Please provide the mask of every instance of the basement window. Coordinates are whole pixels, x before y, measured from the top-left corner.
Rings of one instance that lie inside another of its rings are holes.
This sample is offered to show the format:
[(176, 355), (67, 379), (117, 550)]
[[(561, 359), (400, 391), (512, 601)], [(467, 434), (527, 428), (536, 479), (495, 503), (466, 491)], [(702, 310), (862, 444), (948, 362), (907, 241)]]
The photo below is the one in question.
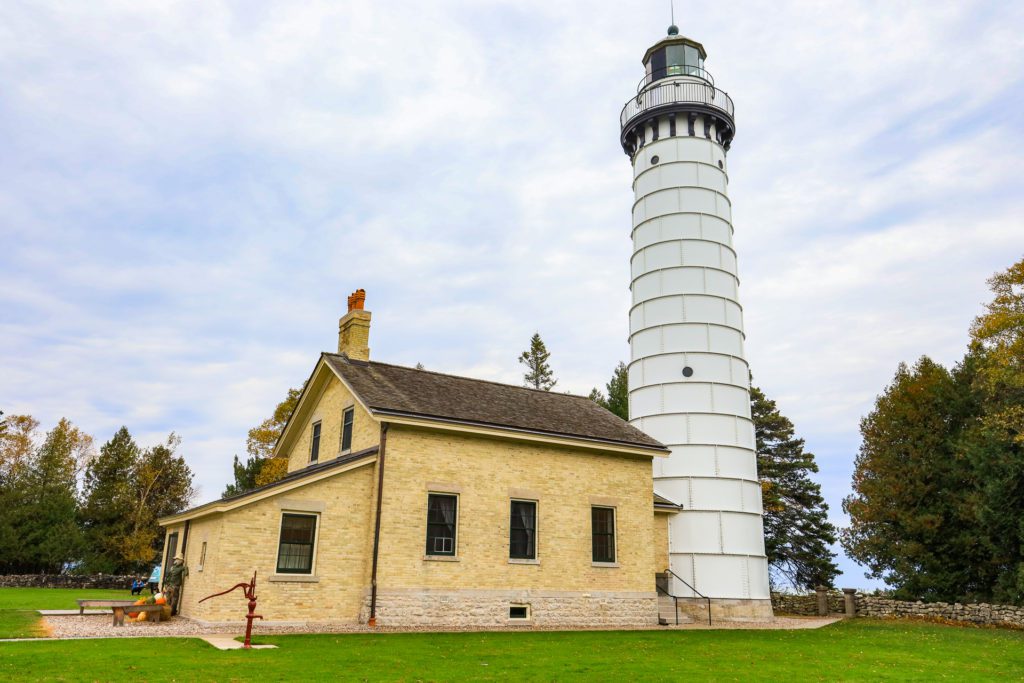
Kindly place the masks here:
[(525, 620), (530, 619), (530, 609), (529, 605), (521, 604), (512, 604), (509, 608), (509, 619), (518, 620)]

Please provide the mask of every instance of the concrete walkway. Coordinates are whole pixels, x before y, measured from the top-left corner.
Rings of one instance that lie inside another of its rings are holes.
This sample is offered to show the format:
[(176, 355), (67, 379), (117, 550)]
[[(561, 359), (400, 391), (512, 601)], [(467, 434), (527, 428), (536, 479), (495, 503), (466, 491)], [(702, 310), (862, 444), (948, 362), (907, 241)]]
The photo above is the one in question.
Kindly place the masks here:
[[(80, 610), (41, 610), (37, 610), (37, 613), (43, 616), (80, 616)], [(109, 608), (105, 610), (101, 609), (84, 609), (83, 614), (86, 615), (103, 615), (111, 613)]]
[[(207, 635), (200, 638), (220, 650), (230, 650), (243, 649), (243, 642), (235, 640), (236, 636), (228, 635)], [(277, 645), (265, 644), (259, 644), (255, 645), (251, 645), (251, 649), (276, 649)]]

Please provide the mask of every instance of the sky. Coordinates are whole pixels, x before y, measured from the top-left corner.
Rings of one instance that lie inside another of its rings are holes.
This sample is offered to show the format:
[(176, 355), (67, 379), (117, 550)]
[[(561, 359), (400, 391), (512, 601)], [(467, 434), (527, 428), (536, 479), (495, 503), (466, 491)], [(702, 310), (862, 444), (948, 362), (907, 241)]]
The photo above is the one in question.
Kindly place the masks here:
[[(320, 352), (336, 350), (338, 321), (350, 291), (366, 288), (373, 359), (511, 383), (522, 380), (517, 357), (538, 330), (551, 352), (559, 389), (584, 394), (607, 381), (616, 362), (628, 359), (631, 168), (618, 143), (618, 114), (642, 75), (641, 56), (669, 25), (668, 2), (433, 1), (347, 2), (48, 2), (0, 3), (0, 411), (35, 415), (47, 429), (65, 416), (103, 442), (124, 424), (144, 447), (178, 433), (202, 502), (217, 497), (231, 476), (232, 455), (244, 455), (246, 433), (308, 376)], [(989, 297), (985, 280), (1024, 256), (1024, 2), (822, 2), (778, 0), (770, 2), (677, 3), (676, 24), (709, 51), (706, 67), (736, 102), (737, 135), (729, 152), (730, 186), (750, 363), (757, 383), (793, 422), (817, 460), (831, 518), (839, 526), (859, 443), (858, 425), (899, 365), (927, 355), (948, 366), (963, 356), (970, 324)], [(840, 586), (875, 587), (852, 560), (840, 556)]]

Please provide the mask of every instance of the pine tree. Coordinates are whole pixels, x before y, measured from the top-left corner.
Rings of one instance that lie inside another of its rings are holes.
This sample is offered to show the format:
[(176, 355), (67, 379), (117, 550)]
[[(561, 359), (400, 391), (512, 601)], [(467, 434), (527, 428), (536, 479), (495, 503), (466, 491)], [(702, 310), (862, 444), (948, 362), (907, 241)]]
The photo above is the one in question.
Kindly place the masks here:
[(596, 388), (592, 389), (588, 397), (603, 407), (624, 420), (629, 420), (628, 371), (627, 366), (620, 361), (614, 370), (611, 378), (606, 385), (607, 396)]
[(135, 493), (133, 481), (141, 456), (141, 451), (126, 427), (121, 427), (110, 440), (101, 447), (99, 456), (87, 465), (84, 480), (84, 502), (81, 515), (83, 527), (88, 545), (85, 561), (86, 569), (91, 572), (115, 573), (125, 567), (123, 549), (133, 527), (133, 513), (135, 509)]
[(33, 572), (59, 573), (68, 565), (78, 560), (83, 547), (82, 538), (77, 522), (76, 447), (81, 434), (68, 420), (62, 419), (47, 435), (19, 483), (22, 487), (16, 521), (17, 534), (22, 544), (21, 561), (23, 569)]
[(811, 480), (810, 475), (819, 471), (813, 454), (804, 450), (804, 440), (796, 438), (794, 424), (780, 412), (775, 402), (767, 398), (759, 388), (751, 387), (752, 418), (755, 426), (758, 472), (763, 495), (765, 545), (773, 584), (784, 583), (797, 588), (811, 588), (817, 585), (831, 585), (839, 572), (830, 547), (836, 540), (836, 529), (827, 519), (828, 507), (821, 494), (820, 485)]
[(527, 367), (524, 376), (524, 386), (549, 391), (558, 383), (548, 363), (550, 354), (541, 338), (539, 333), (535, 333), (530, 340), (530, 347), (520, 355), (519, 362)]

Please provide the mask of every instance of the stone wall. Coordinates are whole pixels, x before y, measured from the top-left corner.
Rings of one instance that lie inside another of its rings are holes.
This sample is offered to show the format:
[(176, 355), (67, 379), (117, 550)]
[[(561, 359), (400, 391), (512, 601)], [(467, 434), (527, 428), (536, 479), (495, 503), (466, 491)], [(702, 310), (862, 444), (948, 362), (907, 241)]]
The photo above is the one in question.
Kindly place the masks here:
[(81, 589), (119, 589), (130, 590), (132, 579), (137, 578), (148, 579), (148, 575), (139, 577), (112, 575), (62, 575), (32, 574), (28, 575), (0, 575), (0, 587), (66, 588)]
[(1007, 626), (1024, 629), (1024, 607), (983, 603), (975, 604), (948, 603), (940, 602), (931, 603), (902, 601), (872, 596), (856, 594), (857, 617), (910, 618), (919, 618), (955, 621), (983, 625)]
[[(818, 616), (817, 603), (817, 596), (815, 592), (803, 593), (789, 593), (772, 591), (771, 596), (772, 608), (776, 614), (783, 615)], [(830, 590), (828, 594), (829, 613), (844, 613), (844, 597), (842, 592), (838, 590)]]

